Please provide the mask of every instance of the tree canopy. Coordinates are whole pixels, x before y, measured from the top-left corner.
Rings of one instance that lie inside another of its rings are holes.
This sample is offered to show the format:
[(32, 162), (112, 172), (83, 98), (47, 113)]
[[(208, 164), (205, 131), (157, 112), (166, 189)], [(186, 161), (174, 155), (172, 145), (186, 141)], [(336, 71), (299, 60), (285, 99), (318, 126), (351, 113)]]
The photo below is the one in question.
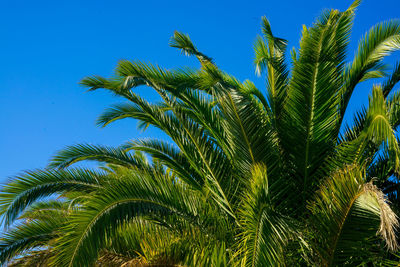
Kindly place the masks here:
[[(360, 1), (355, 1), (346, 11), (326, 10), (317, 18), (312, 26), (304, 27), (298, 49), (293, 49), (288, 59), (287, 41), (275, 35), (268, 20), (263, 16), (261, 23), (262, 35), (258, 36), (254, 44), (256, 73), (266, 78), (266, 89), (259, 90), (251, 81), (241, 81), (221, 70), (213, 59), (199, 50), (185, 33), (175, 32), (169, 45), (199, 60), (199, 68), (168, 69), (138, 61), (120, 61), (111, 77), (90, 76), (80, 82), (91, 91), (105, 89), (125, 101), (105, 110), (96, 121), (102, 127), (121, 119), (132, 118), (139, 122), (139, 128), (156, 127), (169, 136), (172, 142), (151, 138), (132, 140), (118, 147), (84, 144), (67, 147), (54, 155), (47, 169), (30, 171), (16, 177), (3, 187), (0, 193), (0, 212), (8, 229), (0, 239), (0, 261), (15, 266), (47, 265), (52, 266), (354, 266), (388, 266), (398, 264), (398, 231), (400, 151), (397, 130), (400, 123), (400, 95), (395, 89), (400, 77), (400, 64), (393, 65), (391, 71), (383, 59), (400, 48), (400, 21), (392, 20), (376, 24), (361, 39), (353, 59), (349, 60), (347, 50), (356, 9)], [(343, 120), (357, 84), (372, 79), (377, 81), (371, 92), (368, 105), (357, 112), (352, 121)], [(136, 93), (135, 88), (145, 86), (159, 94), (160, 101), (152, 103)], [(74, 163), (92, 160), (99, 163), (97, 168), (76, 167)]]

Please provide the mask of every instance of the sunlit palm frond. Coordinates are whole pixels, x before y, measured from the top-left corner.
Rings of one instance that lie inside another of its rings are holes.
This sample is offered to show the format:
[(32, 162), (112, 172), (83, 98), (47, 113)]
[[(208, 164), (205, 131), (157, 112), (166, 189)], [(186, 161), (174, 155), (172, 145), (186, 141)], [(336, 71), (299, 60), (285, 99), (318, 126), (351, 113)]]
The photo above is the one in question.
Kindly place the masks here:
[(294, 226), (291, 222), (291, 219), (282, 215), (279, 211), (274, 208), (274, 204), (271, 200), (267, 175), (266, 168), (261, 165), (253, 167), (252, 178), (250, 181), (248, 190), (244, 193), (242, 206), (239, 211), (239, 219), (241, 224), (242, 232), (240, 235), (238, 244), (239, 248), (237, 253), (238, 261), (241, 262), (241, 266), (279, 266), (284, 264), (285, 258), (283, 253), (291, 235), (295, 232)]
[(50, 241), (56, 238), (59, 234), (58, 229), (62, 227), (66, 220), (62, 217), (54, 217), (54, 216), (45, 220), (34, 220), (17, 225), (16, 227), (7, 231), (0, 236), (0, 263), (4, 263), (14, 258), (23, 255), (23, 253), (35, 248), (45, 250), (49, 245)]
[(98, 145), (80, 144), (73, 146), (69, 146), (62, 150), (57, 153), (52, 159), (49, 165), (50, 167), (63, 169), (77, 162), (88, 160), (118, 165), (123, 166), (129, 168), (148, 168), (149, 164), (146, 160), (139, 156), (130, 153), (121, 148), (107, 147)]
[(63, 200), (45, 200), (43, 201), (39, 201), (35, 202), (27, 208), (24, 211), (18, 218), (20, 220), (45, 220), (49, 218), (58, 217), (67, 217), (70, 212), (75, 209), (74, 202)]
[(272, 32), (270, 24), (266, 17), (262, 17), (262, 29), (264, 38), (258, 37), (254, 45), (255, 57), (256, 73), (260, 74), (265, 71), (267, 75), (266, 79), (267, 81), (267, 97), (274, 121), (274, 125), (278, 124), (281, 113), (282, 112), (283, 104), (287, 95), (287, 88), (289, 72), (285, 60), (285, 52), (287, 44), (287, 41), (281, 38), (275, 37)]
[(149, 216), (155, 219), (159, 217), (168, 216), (177, 216), (194, 224), (198, 223), (198, 219), (200, 200), (195, 193), (188, 194), (184, 186), (164, 177), (158, 177), (151, 174), (131, 172), (126, 172), (126, 174), (120, 174), (121, 178), (110, 184), (105, 187), (85, 203), (85, 208), (72, 214), (69, 225), (65, 227), (66, 234), (61, 237), (57, 242), (57, 253), (54, 260), (54, 266), (78, 266), (90, 264), (95, 261), (101, 248), (104, 247), (107, 237), (113, 234), (120, 225), (127, 222), (131, 219), (143, 216)]
[(397, 243), (395, 233), (398, 224), (397, 217), (390, 208), (386, 201), (384, 194), (375, 186), (371, 183), (366, 182), (365, 172), (357, 166), (350, 166), (335, 173), (324, 182), (317, 193), (314, 201), (310, 206), (312, 216), (310, 221), (315, 232), (315, 246), (320, 262), (323, 266), (332, 266), (341, 265), (347, 263), (357, 264), (369, 262), (371, 255), (373, 252), (374, 241), (377, 234), (385, 241), (389, 249), (393, 250), (397, 250)]
[(70, 192), (76, 191), (90, 193), (102, 187), (101, 182), (105, 180), (106, 174), (92, 170), (76, 168), (77, 169), (65, 170), (45, 170), (29, 171), (22, 175), (16, 177), (2, 188), (0, 195), (0, 213), (3, 217), (5, 225), (10, 225), (26, 207), (28, 207), (36, 201), (43, 198), (57, 193)]
[[(343, 120), (344, 115), (351, 97), (356, 86), (360, 81), (365, 80), (365, 76), (372, 72), (385, 70), (385, 66), (382, 62), (382, 59), (394, 51), (399, 50), (400, 48), (400, 25), (398, 21), (389, 21), (387, 22), (380, 23), (373, 27), (368, 32), (359, 43), (357, 52), (356, 53), (353, 62), (346, 67), (344, 84), (342, 88), (342, 97), (340, 110), (341, 120)], [(387, 94), (385, 90), (385, 95)]]
[(395, 133), (393, 128), (389, 117), (387, 105), (383, 93), (381, 86), (375, 86), (373, 89), (372, 96), (370, 97), (369, 106), (366, 123), (366, 130), (365, 132), (368, 140), (370, 140), (379, 146), (381, 142), (385, 142), (390, 153), (392, 154), (391, 157), (393, 161), (395, 170), (398, 171), (400, 162), (399, 155), (400, 157), (400, 150)]
[(199, 51), (197, 49), (193, 43), (190, 39), (188, 35), (175, 31), (174, 35), (173, 36), (170, 41), (170, 46), (173, 47), (180, 49), (185, 55), (193, 55), (197, 57), (198, 58), (200, 62), (208, 62), (212, 63), (212, 59), (205, 55)]
[(340, 12), (336, 10), (330, 10), (324, 12), (311, 28), (304, 28), (296, 61), (293, 67), (292, 76), (289, 84), (281, 131), (280, 132), (283, 148), (287, 156), (285, 160), (291, 161), (294, 166), (293, 174), (298, 180), (299, 186), (306, 190), (311, 190), (318, 180), (326, 174), (327, 169), (322, 167), (334, 150), (334, 143), (338, 133), (338, 121), (337, 106), (339, 102), (338, 93), (342, 85), (341, 75), (343, 68), (345, 52), (352, 23), (352, 12)]
[(141, 151), (149, 154), (154, 159), (160, 160), (163, 164), (169, 168), (178, 175), (179, 179), (182, 179), (188, 185), (193, 186), (193, 188), (200, 189), (204, 184), (204, 178), (201, 173), (197, 173), (196, 169), (192, 168), (190, 163), (187, 159), (179, 149), (172, 145), (164, 141), (155, 139), (146, 139), (142, 140), (135, 140), (127, 143), (124, 147), (128, 150), (132, 149), (137, 151)]

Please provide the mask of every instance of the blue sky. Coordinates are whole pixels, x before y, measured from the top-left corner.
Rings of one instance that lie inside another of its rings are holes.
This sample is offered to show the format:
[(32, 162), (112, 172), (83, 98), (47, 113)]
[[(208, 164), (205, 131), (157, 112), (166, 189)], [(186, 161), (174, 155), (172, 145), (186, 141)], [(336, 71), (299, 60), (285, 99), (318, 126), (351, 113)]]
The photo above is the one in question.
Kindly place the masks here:
[[(96, 118), (104, 108), (121, 100), (104, 92), (88, 93), (77, 83), (85, 76), (95, 74), (107, 76), (111, 74), (117, 62), (122, 59), (137, 59), (171, 68), (183, 66), (197, 66), (195, 60), (180, 55), (178, 51), (168, 46), (169, 39), (175, 30), (188, 33), (199, 49), (213, 58), (222, 69), (242, 80), (247, 79), (253, 80), (260, 89), (264, 86), (263, 79), (256, 77), (254, 73), (252, 44), (260, 30), (260, 17), (266, 15), (270, 21), (275, 34), (289, 41), (289, 47), (297, 46), (303, 24), (310, 25), (318, 14), (325, 8), (345, 9), (352, 2), (343, 0), (279, 1), (121, 1), (32, 1), (2, 0), (0, 6), (0, 111), (0, 182), (5, 182), (8, 178), (25, 170), (45, 167), (52, 155), (58, 150), (68, 145), (83, 143), (118, 145), (128, 140), (140, 137), (163, 137), (156, 130), (150, 129), (145, 132), (138, 131), (134, 120), (121, 121), (102, 129), (95, 125)], [(349, 54), (350, 59), (359, 39), (371, 26), (380, 21), (400, 17), (400, 0), (364, 0), (357, 14)], [(352, 110), (366, 102), (370, 84), (366, 84), (358, 88), (352, 102)], [(154, 99), (154, 94), (143, 88), (139, 92), (149, 99)]]

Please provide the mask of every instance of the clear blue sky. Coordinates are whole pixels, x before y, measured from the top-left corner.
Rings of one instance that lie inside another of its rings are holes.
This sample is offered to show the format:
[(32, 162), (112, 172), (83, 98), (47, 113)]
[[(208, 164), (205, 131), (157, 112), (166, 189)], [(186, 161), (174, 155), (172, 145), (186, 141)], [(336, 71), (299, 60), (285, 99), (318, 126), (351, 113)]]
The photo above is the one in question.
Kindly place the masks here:
[[(153, 129), (139, 133), (133, 120), (121, 121), (102, 129), (95, 126), (95, 120), (104, 108), (120, 100), (104, 92), (88, 93), (78, 85), (79, 80), (86, 75), (96, 74), (109, 76), (119, 59), (138, 59), (158, 64), (170, 68), (186, 65), (195, 66), (195, 61), (180, 55), (178, 51), (168, 46), (168, 42), (175, 29), (189, 34), (200, 50), (213, 58), (221, 68), (242, 80), (251, 78), (260, 88), (264, 85), (263, 80), (254, 76), (252, 44), (260, 30), (260, 19), (264, 14), (270, 19), (275, 34), (288, 40), (290, 47), (298, 45), (302, 24), (310, 25), (316, 16), (325, 8), (345, 9), (352, 2), (347, 0), (271, 1), (125, 1), (118, 0), (108, 1), (34, 1), (2, 0), (0, 6), (0, 154), (0, 183), (23, 170), (45, 167), (53, 153), (67, 145), (85, 142), (95, 144), (118, 145), (130, 139), (148, 136), (161, 136)], [(379, 21), (400, 17), (400, 0), (365, 0), (357, 14), (349, 56), (352, 57), (354, 48), (362, 34)], [(369, 86), (363, 86), (358, 88), (352, 104), (353, 108), (366, 102)], [(154, 96), (141, 88), (141, 93), (150, 98)]]

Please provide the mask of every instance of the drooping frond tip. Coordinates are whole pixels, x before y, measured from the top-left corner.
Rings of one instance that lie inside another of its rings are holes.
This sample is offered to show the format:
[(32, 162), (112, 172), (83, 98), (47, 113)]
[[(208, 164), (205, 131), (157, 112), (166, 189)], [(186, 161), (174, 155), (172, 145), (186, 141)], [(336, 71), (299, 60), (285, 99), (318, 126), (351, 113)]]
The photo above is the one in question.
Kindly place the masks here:
[(370, 182), (364, 185), (364, 190), (369, 193), (373, 195), (378, 203), (380, 210), (380, 226), (377, 234), (379, 234), (385, 242), (388, 249), (392, 251), (396, 251), (399, 247), (396, 236), (396, 231), (399, 227), (399, 223), (397, 215), (392, 210), (387, 202), (387, 198), (383, 192)]
[(274, 70), (281, 71), (280, 67), (284, 66), (284, 56), (287, 45), (287, 40), (274, 36), (272, 32), (270, 23), (264, 15), (261, 19), (261, 27), (263, 36), (258, 36), (254, 45), (255, 57), (256, 74), (259, 76), (265, 69), (269, 75), (273, 75)]
[(199, 60), (201, 62), (212, 62), (212, 58), (209, 57), (198, 51), (188, 35), (177, 31), (175, 31), (173, 36), (171, 37), (170, 42), (170, 46), (173, 47), (180, 49), (182, 53), (188, 56), (192, 56), (192, 55), (196, 56)]
[(190, 39), (190, 37), (186, 34), (181, 33), (177, 31), (175, 31), (173, 37), (171, 37), (170, 44), (171, 47), (175, 47), (176, 48), (181, 49), (182, 53), (189, 56), (194, 54), (198, 51)]
[(262, 31), (265, 36), (273, 36), (271, 28), (270, 23), (266, 17), (264, 16), (263, 15), (261, 19), (262, 21)]
[(270, 23), (266, 17), (264, 15), (262, 18), (262, 32), (267, 40), (268, 40), (270, 46), (272, 45), (280, 52), (284, 52), (284, 51), (286, 48), (287, 44), (287, 40), (280, 38), (274, 36), (272, 32)]
[(108, 81), (107, 79), (100, 76), (95, 76), (91, 77), (86, 77), (81, 80), (79, 84), (90, 89), (87, 90), (92, 91), (101, 88), (106, 88), (108, 83)]
[(353, 12), (353, 14), (360, 5), (362, 1), (363, 0), (355, 0), (349, 7), (347, 10), (349, 12)]
[(366, 242), (365, 245), (373, 247), (375, 236), (380, 236), (389, 250), (394, 251), (398, 248), (396, 237), (396, 232), (399, 225), (397, 217), (388, 204), (386, 197), (381, 190), (370, 182), (366, 182), (366, 176), (364, 168), (354, 165), (350, 165), (341, 170), (336, 172), (321, 185), (320, 189), (317, 193), (315, 200), (310, 207), (313, 214), (311, 218), (312, 223), (317, 230), (317, 235), (320, 243), (316, 247), (320, 254), (324, 255), (321, 260), (329, 266), (332, 264), (340, 266), (354, 256), (359, 253), (357, 246), (362, 243)]

